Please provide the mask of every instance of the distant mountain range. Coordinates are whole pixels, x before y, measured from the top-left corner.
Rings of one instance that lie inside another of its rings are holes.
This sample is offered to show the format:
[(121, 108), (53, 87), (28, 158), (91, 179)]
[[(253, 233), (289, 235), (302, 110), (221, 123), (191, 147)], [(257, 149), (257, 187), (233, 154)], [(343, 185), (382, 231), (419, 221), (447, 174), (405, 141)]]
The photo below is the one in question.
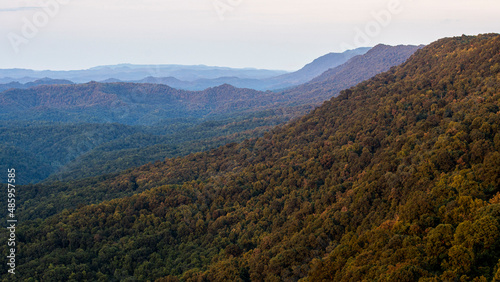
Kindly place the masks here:
[(298, 71), (271, 78), (265, 79), (266, 83), (270, 83), (267, 88), (272, 89), (276, 89), (299, 85), (305, 83), (318, 76), (330, 69), (335, 68), (345, 63), (355, 56), (362, 55), (369, 51), (372, 48), (366, 47), (362, 47), (353, 50), (349, 50), (342, 53), (330, 53), (320, 57), (308, 64)]
[[(226, 116), (247, 111), (253, 112), (261, 110), (320, 103), (334, 96), (341, 90), (352, 86), (368, 78), (403, 62), (420, 47), (416, 46), (395, 46), (378, 45), (365, 54), (356, 56), (345, 63), (327, 71), (309, 83), (281, 92), (261, 91), (245, 88), (237, 88), (229, 84), (225, 84), (200, 91), (189, 91), (177, 89), (163, 84), (141, 83), (101, 83), (93, 82), (82, 84), (44, 85), (26, 89), (13, 89), (0, 93), (0, 120), (24, 120), (82, 122), (114, 122), (132, 125), (150, 125), (170, 119), (185, 118), (201, 118)], [(325, 60), (330, 60), (327, 56), (303, 69), (310, 69), (284, 78), (289, 79), (294, 76), (298, 80), (318, 71)], [(345, 60), (346, 56), (332, 56), (337, 64)], [(62, 82), (46, 80), (51, 83)]]
[(385, 71), (404, 62), (419, 49), (425, 47), (422, 45), (418, 46), (408, 45), (390, 46), (381, 44), (372, 48), (365, 54), (354, 57), (347, 62), (335, 68), (329, 69), (309, 82), (285, 91), (284, 95), (294, 97), (294, 101), (299, 101), (313, 103), (320, 103), (334, 96), (337, 96), (340, 91), (353, 86), (377, 74)]
[(122, 64), (118, 65), (101, 66), (83, 70), (57, 71), (46, 70), (40, 71), (25, 69), (0, 69), (0, 83), (6, 83), (14, 81), (28, 82), (47, 77), (54, 79), (64, 79), (72, 81), (76, 83), (84, 83), (92, 81), (102, 81), (112, 79), (123, 81), (130, 81), (139, 80), (149, 76), (160, 77), (175, 77), (181, 80), (191, 81), (199, 79), (213, 79), (221, 77), (229, 77), (234, 76), (245, 79), (262, 79), (276, 76), (287, 73), (286, 71), (274, 70), (267, 70), (248, 68), (238, 69), (234, 68), (199, 65), (194, 66), (182, 65), (143, 65)]
[(366, 47), (346, 51), (342, 53), (330, 53), (315, 60), (296, 72), (288, 73), (281, 71), (250, 69), (238, 69), (219, 67), (171, 65), (137, 65), (125, 64), (110, 66), (101, 66), (86, 70), (72, 71), (38, 71), (18, 69), (0, 70), (0, 86), (0, 91), (12, 88), (26, 88), (27, 83), (35, 80), (39, 82), (41, 77), (48, 84), (52, 84), (49, 79), (64, 80), (77, 83), (86, 83), (91, 81), (110, 82), (126, 82), (143, 83), (164, 84), (177, 89), (192, 90), (201, 90), (226, 84), (241, 88), (249, 88), (259, 90), (267, 90), (280, 89), (295, 86), (307, 82), (327, 70), (347, 62), (352, 57), (366, 53), (370, 48)]

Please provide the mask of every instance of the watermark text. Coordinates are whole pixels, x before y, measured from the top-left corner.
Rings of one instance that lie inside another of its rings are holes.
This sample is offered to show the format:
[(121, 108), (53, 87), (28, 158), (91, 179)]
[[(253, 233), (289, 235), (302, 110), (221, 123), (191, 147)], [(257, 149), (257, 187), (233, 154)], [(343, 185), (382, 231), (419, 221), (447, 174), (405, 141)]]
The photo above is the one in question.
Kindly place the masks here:
[(7, 207), (8, 217), (7, 221), (8, 237), (7, 243), (8, 247), (7, 264), (9, 267), (8, 272), (11, 274), (15, 274), (16, 260), (16, 227), (17, 221), (15, 213), (16, 209), (16, 188), (15, 184), (16, 178), (16, 172), (14, 168), (12, 168), (7, 171), (8, 180), (7, 189)]

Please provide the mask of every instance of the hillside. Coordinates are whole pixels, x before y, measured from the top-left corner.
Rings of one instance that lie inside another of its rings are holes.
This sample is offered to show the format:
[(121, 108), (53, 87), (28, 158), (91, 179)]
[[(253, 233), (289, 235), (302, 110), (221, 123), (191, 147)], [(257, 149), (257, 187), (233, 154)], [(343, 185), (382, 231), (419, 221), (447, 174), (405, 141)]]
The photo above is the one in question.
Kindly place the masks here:
[[(37, 280), (95, 280), (222, 281), (304, 281), (418, 281), (489, 281), (500, 278), (499, 262), (500, 256), (500, 193), (500, 34), (442, 39), (418, 51), (405, 63), (343, 92), (303, 118), (262, 137), (228, 145), (215, 150), (148, 165), (104, 180), (102, 186), (77, 183), (61, 183), (58, 196), (83, 205), (77, 209), (67, 210), (48, 218), (25, 222), (16, 230), (19, 239), (18, 272)], [(35, 189), (45, 191), (40, 203), (54, 196), (42, 186), (25, 186), (18, 190), (28, 194)], [(110, 200), (105, 191), (117, 197), (137, 191), (136, 195)], [(29, 206), (19, 213), (31, 213)], [(86, 205), (107, 199), (100, 204)]]
[(367, 79), (379, 73), (387, 71), (393, 66), (399, 65), (405, 61), (414, 53), (424, 46), (404, 45), (392, 46), (380, 44), (370, 49), (365, 55), (356, 57), (337, 68), (332, 68), (311, 80), (312, 83), (316, 82), (333, 81), (341, 74), (346, 77), (363, 75)]

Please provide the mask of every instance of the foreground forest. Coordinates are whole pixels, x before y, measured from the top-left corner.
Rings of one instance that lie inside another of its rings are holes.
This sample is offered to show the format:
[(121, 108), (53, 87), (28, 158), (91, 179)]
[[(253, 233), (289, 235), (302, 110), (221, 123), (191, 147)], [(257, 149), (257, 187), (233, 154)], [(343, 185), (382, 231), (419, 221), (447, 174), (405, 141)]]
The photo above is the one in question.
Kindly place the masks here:
[[(19, 191), (37, 199), (24, 204), (19, 214), (26, 216), (17, 230), (19, 253), (16, 279), (24, 281), (377, 281), (500, 281), (500, 34), (489, 34), (442, 39), (418, 51), (405, 63), (347, 90), (304, 117), (264, 135), (204, 152), (146, 165), (120, 174), (46, 186), (21, 186)], [(12, 277), (4, 274), (3, 281), (12, 281)], [(3, 264), (0, 268), (5, 274), (7, 266)]]

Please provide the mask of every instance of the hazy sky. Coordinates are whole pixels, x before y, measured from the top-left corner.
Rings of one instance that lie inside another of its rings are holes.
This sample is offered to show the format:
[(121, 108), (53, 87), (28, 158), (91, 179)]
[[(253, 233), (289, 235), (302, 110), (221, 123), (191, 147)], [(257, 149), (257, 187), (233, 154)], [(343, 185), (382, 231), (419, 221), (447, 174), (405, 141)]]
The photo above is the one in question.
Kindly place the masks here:
[(493, 32), (500, 32), (500, 0), (494, 0), (263, 0), (0, 0), (0, 68), (67, 69), (81, 69), (99, 65), (124, 63), (145, 64), (200, 64), (221, 66), (295, 70), (316, 58), (330, 52), (338, 52), (350, 47), (371, 46), (381, 43), (393, 45), (402, 44), (426, 44), (443, 37)]

